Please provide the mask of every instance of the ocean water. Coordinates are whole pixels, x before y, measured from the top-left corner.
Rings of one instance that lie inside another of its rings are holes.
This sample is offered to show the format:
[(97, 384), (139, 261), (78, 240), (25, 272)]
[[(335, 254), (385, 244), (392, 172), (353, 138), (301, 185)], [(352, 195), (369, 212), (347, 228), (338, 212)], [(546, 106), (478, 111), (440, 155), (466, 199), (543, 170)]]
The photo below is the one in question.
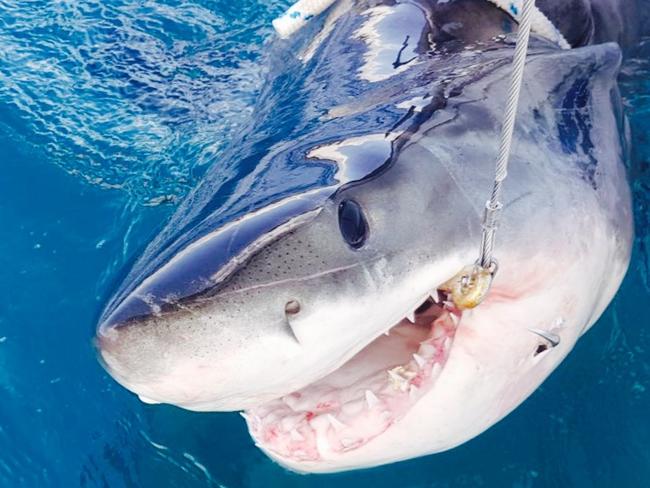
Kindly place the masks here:
[[(515, 412), (483, 435), (450, 452), (370, 470), (323, 476), (295, 475), (272, 463), (254, 447), (238, 414), (195, 414), (172, 407), (144, 405), (117, 384), (99, 366), (91, 342), (97, 315), (126, 265), (157, 232), (181, 199), (218, 160), (230, 137), (253, 115), (253, 103), (263, 84), (265, 44), (272, 34), (270, 22), (290, 1), (218, 0), (82, 1), (0, 0), (0, 425), (0, 487), (268, 487), (355, 486), (362, 484), (377, 487), (645, 487), (650, 477), (650, 309), (650, 39), (629, 51), (620, 77), (632, 134), (629, 174), (634, 193), (637, 234), (631, 268), (613, 304), (548, 381)], [(235, 179), (238, 168), (224, 168)]]

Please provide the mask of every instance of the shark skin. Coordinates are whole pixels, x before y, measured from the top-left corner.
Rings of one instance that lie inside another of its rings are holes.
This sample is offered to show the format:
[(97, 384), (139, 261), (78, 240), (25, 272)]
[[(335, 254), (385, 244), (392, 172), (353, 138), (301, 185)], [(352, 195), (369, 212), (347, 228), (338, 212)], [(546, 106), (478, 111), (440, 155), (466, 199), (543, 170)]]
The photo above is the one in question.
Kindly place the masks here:
[(586, 44), (565, 50), (533, 34), (527, 62), (496, 249), (499, 269), (487, 299), (476, 309), (458, 310), (442, 285), (477, 258), (483, 210), (491, 188), (517, 25), (506, 13), (483, 1), (356, 2), (341, 0), (292, 38), (276, 42), (269, 54), (270, 75), (251, 122), (137, 260), (104, 310), (97, 329), (98, 356), (111, 375), (147, 403), (169, 403), (194, 411), (242, 411), (256, 445), (277, 462), (299, 472), (328, 472), (370, 467), (451, 449), (481, 433), (522, 403), (562, 361), (612, 300), (628, 267), (633, 235), (630, 193), (625, 172), (626, 132), (616, 80), (621, 58), (619, 45), (584, 33), (599, 23), (580, 21), (573, 36), (562, 22), (566, 37)]

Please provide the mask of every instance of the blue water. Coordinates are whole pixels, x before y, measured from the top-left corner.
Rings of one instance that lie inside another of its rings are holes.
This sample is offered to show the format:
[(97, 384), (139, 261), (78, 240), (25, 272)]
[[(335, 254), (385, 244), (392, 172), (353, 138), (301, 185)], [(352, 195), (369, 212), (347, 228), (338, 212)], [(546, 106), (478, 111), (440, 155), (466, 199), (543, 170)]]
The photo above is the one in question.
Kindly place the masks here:
[(98, 366), (91, 341), (100, 308), (126, 264), (153, 236), (210, 165), (217, 164), (227, 142), (251, 116), (253, 103), (264, 79), (264, 42), (271, 36), (270, 21), (288, 5), (289, 1), (98, 1), (0, 0), (0, 393), (0, 487), (318, 486), (429, 487), (465, 486), (514, 487), (645, 487), (650, 475), (650, 312), (650, 39), (629, 53), (621, 78), (632, 131), (630, 173), (635, 199), (637, 236), (631, 269), (614, 303), (543, 387), (509, 417), (473, 441), (447, 453), (375, 469), (329, 476), (302, 476), (287, 472), (264, 457), (252, 443), (238, 414), (196, 414), (165, 406), (146, 406), (118, 385)]

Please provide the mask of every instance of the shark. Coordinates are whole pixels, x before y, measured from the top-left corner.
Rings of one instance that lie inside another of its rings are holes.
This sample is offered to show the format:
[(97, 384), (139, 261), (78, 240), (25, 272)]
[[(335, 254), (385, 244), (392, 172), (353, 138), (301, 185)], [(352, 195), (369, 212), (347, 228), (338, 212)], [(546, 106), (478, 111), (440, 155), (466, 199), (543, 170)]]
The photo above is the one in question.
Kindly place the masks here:
[(511, 14), (484, 0), (424, 0), (386, 1), (340, 0), (291, 38), (275, 42), (268, 55), (269, 75), (249, 126), (245, 127), (127, 272), (98, 321), (96, 340), (99, 359), (116, 381), (148, 403), (165, 403), (201, 412), (242, 411), (254, 443), (275, 461), (295, 471), (320, 473), (371, 467), (448, 450), (466, 442), (498, 422), (530, 396), (570, 352), (581, 336), (597, 321), (616, 293), (629, 265), (633, 232), (630, 190), (626, 177), (627, 129), (616, 82), (625, 30), (620, 5), (603, 1), (537, 2), (572, 47), (568, 50), (533, 32), (528, 54), (496, 249), (498, 271), (482, 305), (462, 310), (453, 301), (446, 283), (478, 255), (483, 211), (492, 182), (518, 24)]

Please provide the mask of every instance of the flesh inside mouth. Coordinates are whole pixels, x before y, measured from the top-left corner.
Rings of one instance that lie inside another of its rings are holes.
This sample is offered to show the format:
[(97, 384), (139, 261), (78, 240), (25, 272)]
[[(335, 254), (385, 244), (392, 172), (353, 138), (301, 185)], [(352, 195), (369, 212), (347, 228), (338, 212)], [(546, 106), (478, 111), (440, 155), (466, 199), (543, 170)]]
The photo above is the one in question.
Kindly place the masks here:
[(247, 411), (243, 414), (247, 421), (251, 434), (259, 446), (283, 458), (295, 461), (317, 461), (325, 455), (341, 454), (358, 448), (380, 435), (401, 419), (420, 398), (432, 389), (448, 358), (461, 314), (447, 299), (446, 292), (435, 291), (401, 321), (372, 342), (336, 371), (300, 390)]

